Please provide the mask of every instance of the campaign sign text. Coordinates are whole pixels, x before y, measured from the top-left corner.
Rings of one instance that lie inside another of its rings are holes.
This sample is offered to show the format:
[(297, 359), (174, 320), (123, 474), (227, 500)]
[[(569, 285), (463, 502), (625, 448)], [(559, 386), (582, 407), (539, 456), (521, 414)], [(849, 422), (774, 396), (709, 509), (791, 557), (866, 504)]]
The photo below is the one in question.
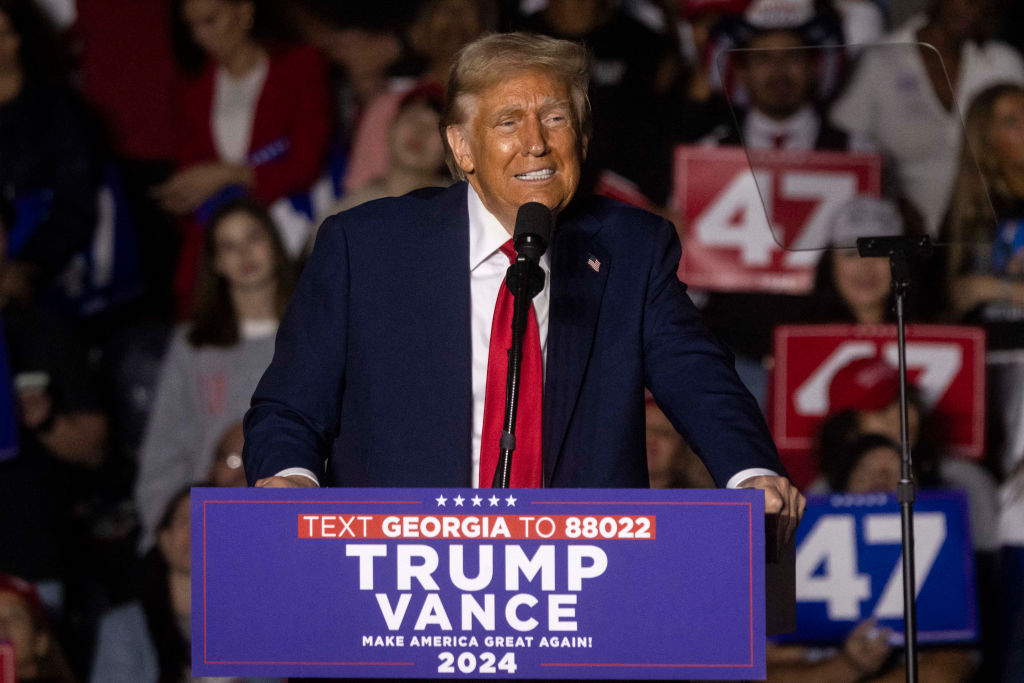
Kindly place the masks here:
[(476, 677), (512, 678), (761, 679), (765, 676), (764, 553), (763, 493), (755, 490), (644, 490), (302, 489), (197, 489), (192, 490), (193, 674), (200, 676)]
[(827, 151), (789, 152), (751, 150), (751, 161), (742, 147), (713, 147), (703, 146), (677, 146), (674, 170), (674, 202), (683, 223), (683, 251), (678, 273), (681, 280), (695, 287), (721, 291), (753, 291), (792, 294), (806, 294), (811, 288), (814, 268), (820, 256), (820, 250), (828, 246), (834, 211), (857, 195), (880, 196), (881, 161), (878, 155)]
[[(774, 368), (771, 380), (769, 422), (774, 438), (793, 481), (800, 486), (807, 486), (818, 474), (811, 455), (817, 430), (830, 412), (829, 388), (836, 373), (851, 362), (864, 358), (878, 358), (895, 368), (898, 364), (897, 333), (895, 325), (789, 325), (777, 327), (774, 334)], [(917, 388), (924, 410), (940, 414), (945, 432), (943, 436), (953, 454), (961, 457), (982, 458), (984, 451), (985, 399), (985, 331), (977, 327), (929, 325), (908, 325), (906, 329), (908, 381)]]
[[(858, 623), (872, 617), (898, 634), (893, 644), (902, 644), (903, 616), (901, 525), (900, 506), (892, 494), (841, 494), (809, 497), (807, 508), (797, 534), (796, 575), (797, 631), (781, 640), (800, 642), (841, 642)], [(918, 639), (923, 643), (971, 641), (977, 639), (978, 631), (973, 553), (967, 520), (965, 495), (958, 491), (926, 491), (918, 493), (914, 513), (915, 569), (917, 596)]]

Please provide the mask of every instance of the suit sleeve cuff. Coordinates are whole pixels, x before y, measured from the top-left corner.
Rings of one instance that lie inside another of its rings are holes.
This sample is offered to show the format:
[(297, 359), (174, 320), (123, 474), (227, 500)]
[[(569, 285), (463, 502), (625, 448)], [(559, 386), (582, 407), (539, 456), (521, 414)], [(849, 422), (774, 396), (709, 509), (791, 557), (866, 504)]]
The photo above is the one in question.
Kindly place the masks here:
[(726, 488), (731, 489), (739, 488), (741, 484), (750, 478), (758, 476), (779, 476), (778, 473), (772, 470), (763, 468), (749, 468), (740, 471), (732, 476), (726, 484)]
[(293, 467), (278, 472), (273, 476), (286, 477), (284, 476), (299, 475), (311, 479), (319, 487), (319, 481), (315, 474), (311, 471), (305, 468), (297, 467)]

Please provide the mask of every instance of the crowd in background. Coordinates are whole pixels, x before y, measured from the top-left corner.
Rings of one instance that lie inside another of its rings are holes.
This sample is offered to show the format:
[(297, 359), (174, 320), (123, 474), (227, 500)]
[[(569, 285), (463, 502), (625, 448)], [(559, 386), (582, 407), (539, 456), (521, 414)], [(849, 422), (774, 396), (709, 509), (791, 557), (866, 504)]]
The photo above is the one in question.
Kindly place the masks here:
[[(946, 246), (918, 268), (908, 308), (911, 321), (980, 325), (988, 333), (989, 401), (985, 458), (969, 462), (948, 453), (920, 396), (913, 396), (911, 435), (921, 485), (967, 489), (982, 592), (982, 641), (974, 645), (923, 652), (926, 680), (1023, 680), (1024, 572), (1003, 559), (1004, 547), (1024, 546), (1024, 433), (1024, 259), (1024, 64), (1021, 4), (1008, 0), (550, 0), (0, 0), (0, 385), (0, 548), (0, 639), (15, 643), (20, 680), (189, 681), (189, 485), (243, 486), (241, 418), (273, 352), (275, 330), (322, 218), (366, 201), (450, 182), (438, 129), (448, 69), (460, 47), (489, 31), (524, 30), (585, 42), (592, 54), (590, 97), (595, 116), (580, 191), (583, 195), (625, 185), (631, 198), (685, 227), (673, 201), (673, 149), (682, 144), (879, 153), (884, 160), (884, 197), (858, 200), (836, 214), (827, 244), (846, 245), (845, 234), (927, 234)], [(887, 261), (835, 250), (820, 258), (810, 295), (693, 291), (710, 327), (735, 352), (741, 377), (764, 403), (775, 325), (804, 322), (878, 324), (894, 321)], [(898, 380), (885, 364), (867, 361), (841, 369), (831, 384), (830, 412), (819, 434), (812, 491), (891, 491), (899, 474)], [(771, 652), (770, 680), (879, 680), (898, 665), (898, 653), (866, 639), (866, 621), (830, 653), (782, 645)], [(653, 402), (648, 403), (648, 457), (652, 486), (711, 486), (710, 478)]]

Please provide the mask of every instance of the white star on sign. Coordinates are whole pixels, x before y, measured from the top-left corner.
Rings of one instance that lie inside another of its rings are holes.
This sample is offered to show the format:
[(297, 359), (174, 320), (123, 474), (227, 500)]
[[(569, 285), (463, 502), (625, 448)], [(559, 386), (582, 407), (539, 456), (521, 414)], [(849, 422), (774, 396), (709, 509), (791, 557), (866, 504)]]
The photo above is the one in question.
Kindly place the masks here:
[(443, 495), (439, 495), (435, 500), (436, 500), (438, 506), (441, 507), (445, 506), (447, 500)]
[(459, 495), (452, 499), (457, 507), (462, 507), (465, 499), (460, 495)]
[(490, 506), (497, 506), (499, 501), (498, 497), (494, 495), (492, 495), (488, 500), (490, 504)]
[(474, 507), (479, 507), (482, 501), (481, 497), (477, 495), (475, 495), (471, 500), (473, 504)]
[(517, 499), (510, 495), (505, 499), (508, 507), (514, 507)]

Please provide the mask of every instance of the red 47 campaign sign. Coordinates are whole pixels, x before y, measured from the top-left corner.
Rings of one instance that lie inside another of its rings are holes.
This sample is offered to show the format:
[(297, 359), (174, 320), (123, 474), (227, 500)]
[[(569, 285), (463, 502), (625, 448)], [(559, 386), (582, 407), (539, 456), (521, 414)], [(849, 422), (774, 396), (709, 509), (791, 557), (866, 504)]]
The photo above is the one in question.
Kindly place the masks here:
[[(881, 161), (879, 155), (820, 151), (799, 152), (751, 151), (754, 172), (742, 147), (679, 146), (675, 155), (674, 202), (683, 222), (683, 252), (678, 272), (680, 279), (695, 287), (720, 291), (750, 291), (796, 294), (809, 292), (820, 249), (828, 244), (834, 210), (857, 195), (880, 196)], [(769, 226), (765, 208), (772, 218)], [(789, 250), (782, 249), (776, 238)]]
[[(775, 363), (770, 392), (770, 422), (773, 436), (794, 481), (799, 485), (808, 485), (817, 473), (811, 454), (817, 430), (829, 411), (829, 388), (836, 373), (851, 362), (863, 358), (879, 358), (894, 367), (898, 364), (895, 325), (864, 326), (856, 325), (789, 325), (776, 328), (774, 338)], [(926, 409), (940, 414), (952, 454), (974, 458), (982, 458), (984, 442), (985, 382), (985, 331), (977, 327), (928, 325), (908, 325), (907, 330), (908, 381), (918, 389)]]

